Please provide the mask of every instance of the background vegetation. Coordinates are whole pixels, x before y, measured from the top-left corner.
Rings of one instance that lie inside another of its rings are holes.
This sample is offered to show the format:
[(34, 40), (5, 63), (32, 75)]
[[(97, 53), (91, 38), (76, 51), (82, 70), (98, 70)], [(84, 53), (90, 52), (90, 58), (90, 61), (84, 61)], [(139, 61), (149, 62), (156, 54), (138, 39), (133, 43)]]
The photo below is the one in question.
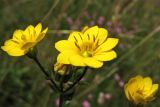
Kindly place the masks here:
[[(116, 107), (120, 105), (122, 107), (127, 107), (128, 104), (123, 91), (123, 84), (131, 77), (136, 75), (151, 76), (154, 80), (154, 82), (160, 83), (160, 0), (15, 0), (0, 0), (0, 45), (2, 46), (5, 40), (10, 38), (14, 30), (19, 28), (23, 29), (30, 24), (36, 25), (37, 23), (42, 22), (45, 27), (49, 26), (49, 31), (45, 39), (38, 46), (41, 60), (46, 68), (51, 69), (54, 63), (57, 52), (54, 48), (54, 43), (61, 39), (67, 38), (70, 31), (73, 30), (81, 30), (86, 25), (90, 26), (97, 25), (109, 29), (109, 37), (116, 37), (120, 39), (119, 45), (116, 49), (118, 54), (118, 58), (111, 62), (107, 62), (103, 68), (96, 70), (90, 70), (84, 79), (87, 83), (79, 86), (72, 102), (72, 107), (86, 107), (87, 103), (92, 107)], [(34, 62), (26, 57), (11, 57), (1, 50), (0, 51), (0, 107), (56, 107), (57, 98), (57, 94), (52, 92), (39, 69)], [(154, 102), (150, 103), (147, 107), (156, 107), (160, 105), (160, 100), (158, 97)]]

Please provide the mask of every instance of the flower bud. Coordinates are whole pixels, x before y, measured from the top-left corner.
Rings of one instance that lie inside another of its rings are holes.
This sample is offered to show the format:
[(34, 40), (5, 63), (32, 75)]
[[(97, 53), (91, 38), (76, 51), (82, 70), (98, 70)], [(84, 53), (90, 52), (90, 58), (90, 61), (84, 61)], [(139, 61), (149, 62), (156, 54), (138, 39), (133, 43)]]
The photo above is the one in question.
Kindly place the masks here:
[(159, 85), (157, 84), (152, 84), (152, 79), (150, 77), (146, 77), (144, 78), (141, 76), (137, 76), (132, 78), (131, 78), (127, 84), (126, 84), (124, 88), (127, 99), (132, 103), (134, 103), (136, 105), (141, 105), (146, 104), (146, 103), (155, 99), (155, 94), (157, 93)]
[(70, 66), (60, 63), (56, 62), (58, 63), (54, 64), (54, 71), (58, 74), (63, 76), (64, 75), (68, 75), (69, 73), (68, 67)]

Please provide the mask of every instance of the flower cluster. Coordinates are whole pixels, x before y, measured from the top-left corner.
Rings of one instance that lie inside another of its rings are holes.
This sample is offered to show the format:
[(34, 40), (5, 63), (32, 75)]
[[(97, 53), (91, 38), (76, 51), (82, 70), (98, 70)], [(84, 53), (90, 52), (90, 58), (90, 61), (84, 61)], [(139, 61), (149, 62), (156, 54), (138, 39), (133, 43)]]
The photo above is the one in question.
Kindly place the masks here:
[[(117, 53), (112, 49), (117, 46), (119, 39), (115, 38), (108, 37), (108, 32), (105, 28), (101, 28), (97, 26), (90, 27), (90, 28), (86, 26), (81, 32), (77, 31), (73, 31), (69, 36), (67, 40), (61, 40), (55, 43), (55, 47), (59, 52), (57, 57), (57, 61), (54, 65), (54, 70), (55, 77), (51, 76), (49, 72), (45, 70), (39, 61), (36, 54), (33, 54), (35, 47), (45, 36), (49, 28), (42, 30), (42, 24), (40, 23), (36, 26), (30, 25), (24, 30), (17, 30), (13, 33), (13, 37), (5, 42), (1, 48), (11, 56), (21, 56), (26, 55), (34, 60), (40, 68), (45, 75), (47, 80), (49, 80), (51, 84), (50, 85), (53, 90), (60, 93), (60, 101), (59, 105), (62, 107), (63, 103), (67, 100), (71, 100), (75, 90), (75, 85), (78, 84), (85, 74), (88, 67), (93, 68), (98, 68), (102, 67), (105, 61), (111, 61), (117, 57)], [(124, 87), (125, 93), (128, 100), (136, 105), (142, 105), (146, 103), (155, 99), (155, 94), (157, 93), (159, 85), (152, 83), (152, 78), (148, 77), (137, 76), (130, 79), (128, 83)], [(124, 83), (117, 74), (114, 79), (119, 83), (122, 88)], [(100, 99), (104, 98), (104, 94), (100, 94)], [(88, 102), (84, 102), (85, 107)], [(98, 101), (101, 103), (104, 101), (100, 100)], [(80, 73), (77, 73), (79, 69)], [(58, 79), (55, 78), (58, 77)]]

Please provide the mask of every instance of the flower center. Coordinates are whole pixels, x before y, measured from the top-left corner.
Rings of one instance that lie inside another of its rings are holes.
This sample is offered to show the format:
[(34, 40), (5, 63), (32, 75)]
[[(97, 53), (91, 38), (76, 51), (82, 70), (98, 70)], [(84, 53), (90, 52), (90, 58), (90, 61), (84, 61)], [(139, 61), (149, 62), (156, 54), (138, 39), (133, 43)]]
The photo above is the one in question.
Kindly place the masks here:
[(87, 57), (92, 57), (92, 53), (88, 51), (84, 51), (82, 54), (82, 56)]

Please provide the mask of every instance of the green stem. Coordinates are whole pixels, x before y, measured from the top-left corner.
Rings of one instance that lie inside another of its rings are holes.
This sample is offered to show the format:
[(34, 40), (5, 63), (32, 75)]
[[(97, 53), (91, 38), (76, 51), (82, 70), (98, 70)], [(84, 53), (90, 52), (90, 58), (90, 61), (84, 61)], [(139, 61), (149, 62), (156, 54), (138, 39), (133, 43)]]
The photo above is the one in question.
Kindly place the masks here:
[(49, 77), (49, 75), (45, 70), (44, 68), (39, 61), (37, 57), (33, 58), (33, 59), (39, 67), (43, 73), (44, 73), (46, 77)]
[(83, 78), (87, 71), (87, 67), (85, 67), (83, 72), (81, 76), (72, 84), (69, 88), (64, 91), (65, 92), (69, 91), (70, 90)]
[(60, 92), (61, 92), (61, 91), (57, 85), (53, 80), (53, 79), (50, 78), (50, 76), (46, 71), (42, 65), (39, 61), (37, 57), (33, 57), (35, 58), (31, 58), (34, 60), (41, 70), (45, 75), (47, 78), (48, 81), (49, 79), (55, 89)]
[(60, 94), (60, 96), (59, 107), (63, 107), (64, 102), (62, 94)]
[(81, 79), (83, 78), (87, 71), (87, 67), (85, 67), (83, 72), (81, 76), (67, 89), (64, 91), (63, 90), (63, 85), (62, 80), (60, 84), (61, 90), (60, 88), (61, 91), (59, 105), (59, 107), (63, 107), (65, 103), (66, 99), (65, 101), (64, 98), (66, 95), (65, 94), (70, 91), (74, 88), (76, 84), (78, 84)]

